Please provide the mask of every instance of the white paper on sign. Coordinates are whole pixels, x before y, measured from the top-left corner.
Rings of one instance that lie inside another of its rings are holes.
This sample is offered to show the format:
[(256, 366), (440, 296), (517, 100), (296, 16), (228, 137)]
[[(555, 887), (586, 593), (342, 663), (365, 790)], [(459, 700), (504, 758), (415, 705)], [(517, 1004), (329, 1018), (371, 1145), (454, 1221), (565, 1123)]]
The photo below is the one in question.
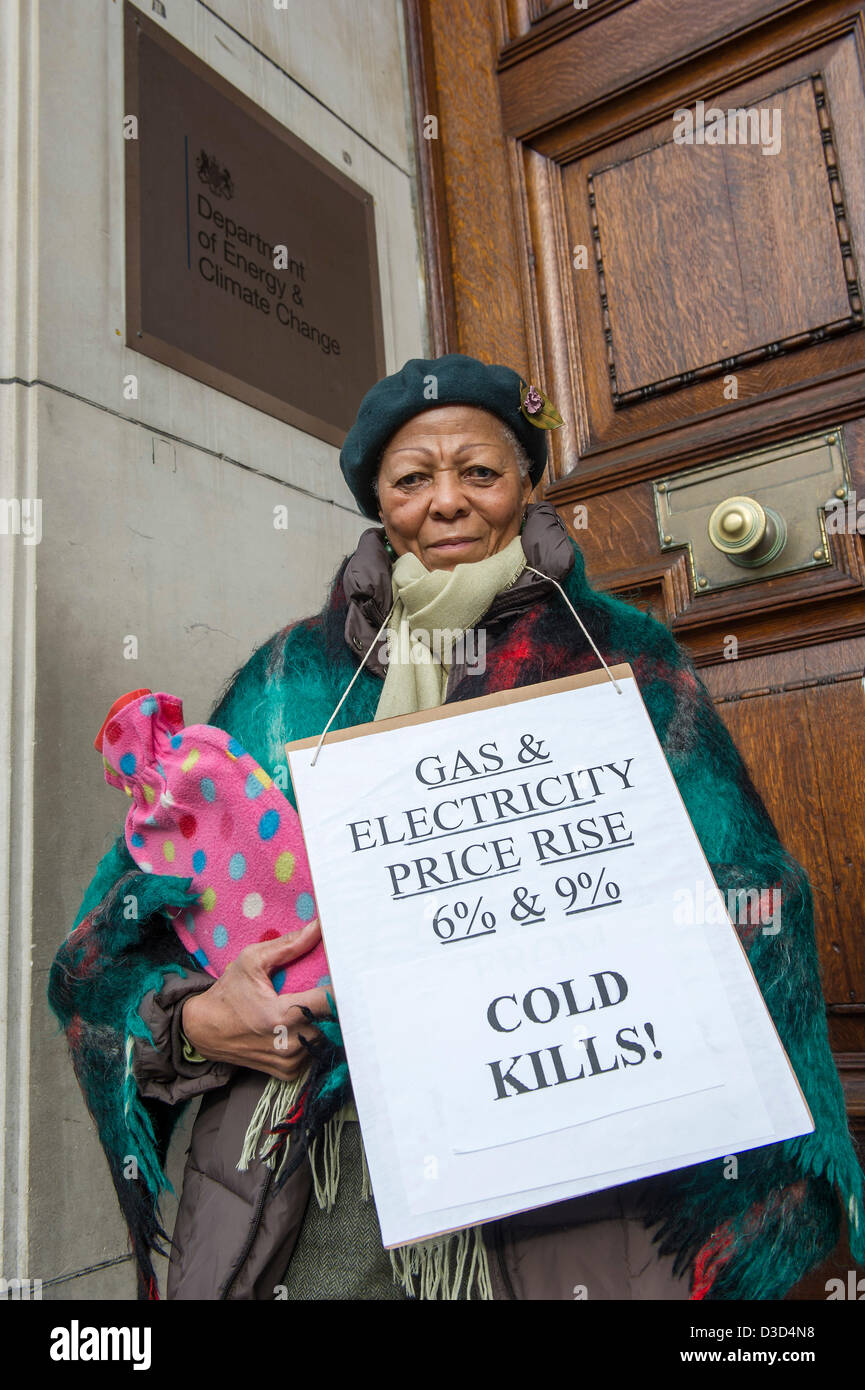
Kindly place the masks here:
[(523, 691), (372, 725), (360, 736), (335, 735), (310, 766), (314, 747), (287, 747), (383, 1240), (391, 1246), (810, 1131), (811, 1119), (691, 825), (629, 668), (616, 668), (620, 695), (605, 676), (591, 684), (557, 682)]
[[(645, 928), (606, 926), (602, 945), (594, 947), (579, 941), (580, 927), (546, 934), (528, 961), (524, 942), (510, 943), (491, 968), (479, 958), (462, 960), (459, 981), (450, 980), (450, 1005), (467, 1019), (465, 1033), (445, 1033), (436, 1052), (444, 1059), (444, 1074), (456, 1075), (465, 1053), (489, 1057), (485, 1068), (467, 1072), (464, 1085), (445, 1092), (446, 1124), (456, 1153), (489, 1148), (565, 1128), (604, 1116), (722, 1085), (717, 1051), (699, 1030), (684, 989), (674, 1011), (668, 1006), (670, 963), (666, 949), (653, 946)], [(445, 989), (443, 961), (426, 966), (426, 985)], [(509, 1032), (491, 1033), (486, 1014), (493, 998), (503, 1000), (495, 1012)], [(519, 1008), (524, 997), (539, 1022), (533, 1022)], [(562, 961), (569, 961), (567, 977), (555, 980)], [(412, 1054), (402, 1050), (399, 1064), (404, 1067)], [(569, 1004), (586, 1010), (568, 1017)], [(619, 968), (627, 958), (627, 977)], [(537, 986), (540, 979), (555, 983)]]

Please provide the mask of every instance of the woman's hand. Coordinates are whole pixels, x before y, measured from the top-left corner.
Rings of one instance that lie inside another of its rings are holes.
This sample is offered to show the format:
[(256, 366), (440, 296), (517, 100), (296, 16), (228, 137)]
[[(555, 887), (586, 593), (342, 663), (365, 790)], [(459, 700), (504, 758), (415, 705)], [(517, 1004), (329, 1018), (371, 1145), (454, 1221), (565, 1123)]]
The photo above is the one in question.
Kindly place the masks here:
[(304, 1019), (299, 1006), (307, 1006), (318, 1018), (330, 1015), (325, 986), (297, 994), (276, 995), (270, 975), (312, 949), (322, 937), (317, 918), (297, 933), (245, 947), (209, 989), (186, 999), (182, 1007), (181, 1027), (192, 1046), (209, 1060), (227, 1062), (261, 1071), (278, 1079), (293, 1080), (305, 1070), (311, 1058), (299, 1039), (301, 1035), (311, 1042), (322, 1034)]

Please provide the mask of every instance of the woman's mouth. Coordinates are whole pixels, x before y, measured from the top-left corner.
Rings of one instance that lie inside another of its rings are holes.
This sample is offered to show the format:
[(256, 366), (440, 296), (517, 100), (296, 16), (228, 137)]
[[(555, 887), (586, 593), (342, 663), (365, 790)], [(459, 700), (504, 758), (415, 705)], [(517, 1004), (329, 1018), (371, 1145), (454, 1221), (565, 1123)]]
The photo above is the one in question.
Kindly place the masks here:
[(476, 538), (467, 538), (463, 539), (455, 539), (443, 541), (431, 544), (428, 549), (455, 550), (466, 548), (476, 543)]

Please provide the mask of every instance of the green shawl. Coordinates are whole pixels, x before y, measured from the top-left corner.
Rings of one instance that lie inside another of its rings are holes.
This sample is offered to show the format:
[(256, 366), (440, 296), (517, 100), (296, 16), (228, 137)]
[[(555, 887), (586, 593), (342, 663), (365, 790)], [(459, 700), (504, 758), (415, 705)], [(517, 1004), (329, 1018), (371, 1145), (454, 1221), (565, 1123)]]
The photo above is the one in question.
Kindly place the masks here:
[[(729, 1180), (720, 1158), (663, 1176), (643, 1214), (662, 1253), (676, 1254), (676, 1271), (693, 1266), (692, 1298), (777, 1300), (836, 1247), (845, 1216), (853, 1259), (865, 1263), (862, 1172), (849, 1131), (840, 1080), (830, 1051), (814, 936), (812, 893), (805, 871), (785, 849), (726, 729), (688, 656), (662, 624), (587, 585), (580, 550), (573, 543), (574, 563), (563, 586), (608, 663), (629, 662), (721, 894), (770, 885), (783, 896), (783, 929), (772, 935), (747, 918), (735, 925), (814, 1119), (813, 1134), (739, 1154), (737, 1179)], [(170, 1186), (164, 1168), (168, 1143), (182, 1107), (170, 1107), (138, 1095), (131, 1065), (132, 1039), (147, 1033), (138, 1011), (145, 993), (159, 987), (167, 972), (196, 969), (170, 926), (165, 910), (189, 900), (189, 880), (143, 874), (129, 856), (122, 833), (97, 867), (70, 934), (59, 948), (50, 973), (48, 999), (67, 1035), (73, 1065), (103, 1144), (138, 1264), (140, 1297), (157, 1297), (150, 1254), (165, 1237), (158, 1215), (158, 1195)], [(320, 734), (360, 663), (343, 638), (347, 604), (341, 581), (348, 557), (340, 564), (322, 613), (288, 626), (263, 643), (231, 677), (207, 722), (229, 731), (295, 800), (285, 765), (284, 742)], [(449, 702), (597, 668), (598, 662), (560, 595), (546, 591), (527, 611), (487, 627), (486, 670), (452, 689)], [(298, 1135), (292, 1134), (296, 1162), (350, 1096), (350, 1081), (336, 1015), (321, 1024), (325, 1037), (313, 1066), (314, 1084)], [(333, 729), (373, 721), (382, 688), (381, 678), (363, 669), (334, 721)], [(128, 1155), (138, 1159), (138, 1178), (126, 1178)], [(138, 899), (136, 920), (123, 909), (131, 894)]]

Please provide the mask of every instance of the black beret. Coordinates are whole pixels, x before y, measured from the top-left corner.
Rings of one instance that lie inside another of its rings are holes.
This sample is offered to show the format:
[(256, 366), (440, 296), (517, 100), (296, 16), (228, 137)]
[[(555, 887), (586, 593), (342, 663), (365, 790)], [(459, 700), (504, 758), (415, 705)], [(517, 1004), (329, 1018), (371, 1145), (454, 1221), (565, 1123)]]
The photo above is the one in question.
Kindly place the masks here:
[[(529, 404), (535, 404), (538, 424), (523, 411), (522, 404), (527, 387), (518, 373), (505, 365), (489, 365), (465, 354), (451, 353), (435, 359), (410, 358), (401, 370), (378, 381), (365, 395), (340, 453), (340, 468), (363, 514), (377, 521), (378, 508), (372, 488), (382, 450), (399, 427), (419, 413), (436, 406), (457, 404), (482, 408), (500, 417), (514, 431), (531, 460), (530, 476), (534, 486), (540, 480), (547, 460), (547, 429), (555, 425), (540, 426), (542, 408), (536, 403), (540, 398), (548, 408), (549, 404), (537, 388)], [(561, 419), (553, 410), (553, 417), (561, 424)]]

